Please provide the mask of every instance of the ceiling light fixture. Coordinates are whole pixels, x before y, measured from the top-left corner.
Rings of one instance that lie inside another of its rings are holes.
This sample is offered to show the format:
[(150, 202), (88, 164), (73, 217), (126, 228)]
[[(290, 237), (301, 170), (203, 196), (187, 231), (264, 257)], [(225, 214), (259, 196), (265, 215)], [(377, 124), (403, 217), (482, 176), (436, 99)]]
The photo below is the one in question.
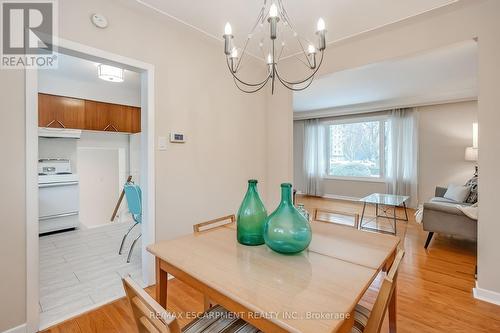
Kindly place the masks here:
[[(241, 52), (234, 46), (234, 38), (231, 25), (227, 23), (224, 30), (224, 50), (228, 67), (238, 88), (245, 93), (254, 93), (266, 86), (268, 82), (271, 82), (271, 92), (274, 93), (276, 80), (289, 89), (295, 91), (300, 91), (309, 87), (313, 81), (315, 76), (323, 62), (324, 52), (326, 48), (326, 27), (325, 22), (321, 17), (318, 21), (316, 33), (319, 39), (317, 47), (314, 44), (299, 36), (286, 11), (281, 0), (268, 4), (268, 0), (264, 0), (264, 3), (260, 11), (257, 21), (248, 35)], [(252, 39), (256, 35), (265, 27), (265, 22), (269, 23), (269, 41), (266, 48), (263, 38), (259, 42), (259, 47), (267, 64), (267, 75), (262, 81), (252, 83), (246, 82), (237, 76), (243, 58)], [(286, 47), (285, 36), (290, 33), (296, 41), (301, 50), (302, 55), (304, 59), (300, 59), (307, 68), (309, 72), (304, 79), (296, 81), (286, 80), (278, 70), (278, 64), (282, 57)], [(319, 50), (319, 62), (317, 62), (317, 56)], [(277, 43), (278, 36), (281, 41)], [(307, 44), (307, 48), (303, 47)]]
[(106, 81), (113, 82), (123, 82), (124, 80), (124, 70), (120, 68), (102, 64), (97, 65), (98, 76), (99, 78)]

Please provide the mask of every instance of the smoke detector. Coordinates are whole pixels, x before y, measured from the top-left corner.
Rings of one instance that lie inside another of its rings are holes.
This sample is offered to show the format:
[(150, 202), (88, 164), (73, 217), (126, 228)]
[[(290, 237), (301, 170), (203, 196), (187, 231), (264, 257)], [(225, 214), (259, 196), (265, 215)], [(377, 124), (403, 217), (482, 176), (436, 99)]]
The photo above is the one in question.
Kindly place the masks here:
[(99, 28), (103, 29), (107, 27), (108, 26), (108, 22), (105, 16), (101, 14), (96, 13), (91, 16), (91, 20), (94, 25)]

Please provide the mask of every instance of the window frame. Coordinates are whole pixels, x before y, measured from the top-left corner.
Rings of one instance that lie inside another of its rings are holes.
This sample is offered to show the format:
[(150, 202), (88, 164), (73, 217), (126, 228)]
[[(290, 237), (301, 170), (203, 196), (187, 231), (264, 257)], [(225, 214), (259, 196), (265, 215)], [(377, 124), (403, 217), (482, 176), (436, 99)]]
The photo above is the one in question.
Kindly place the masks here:
[[(324, 174), (323, 179), (331, 180), (352, 181), (356, 181), (378, 183), (386, 183), (386, 168), (385, 133), (390, 120), (389, 115), (375, 115), (377, 116), (353, 117), (329, 120), (324, 123), (326, 130), (325, 140), (326, 142), (326, 157)], [(379, 121), (379, 150), (380, 176), (374, 177), (346, 176), (337, 176), (329, 174), (331, 145), (330, 140), (330, 131), (329, 126), (334, 125), (351, 124), (369, 122), (375, 122)]]

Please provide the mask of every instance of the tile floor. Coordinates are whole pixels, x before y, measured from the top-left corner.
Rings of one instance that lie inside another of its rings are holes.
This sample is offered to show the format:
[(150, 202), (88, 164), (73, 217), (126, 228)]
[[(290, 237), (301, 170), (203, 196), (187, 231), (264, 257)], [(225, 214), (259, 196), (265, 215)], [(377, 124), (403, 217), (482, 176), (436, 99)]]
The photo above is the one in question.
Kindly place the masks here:
[(137, 281), (143, 284), (141, 278), (141, 244), (140, 239), (135, 247), (130, 264), (126, 263), (127, 254), (131, 243), (140, 232), (140, 226), (136, 227), (128, 236), (124, 248), (124, 254), (118, 256), (118, 251), (122, 237), (128, 229), (131, 223), (122, 222), (91, 229), (83, 229), (40, 237), (40, 327), (44, 328), (100, 305), (104, 304), (120, 297), (124, 296), (120, 278), (129, 274)]

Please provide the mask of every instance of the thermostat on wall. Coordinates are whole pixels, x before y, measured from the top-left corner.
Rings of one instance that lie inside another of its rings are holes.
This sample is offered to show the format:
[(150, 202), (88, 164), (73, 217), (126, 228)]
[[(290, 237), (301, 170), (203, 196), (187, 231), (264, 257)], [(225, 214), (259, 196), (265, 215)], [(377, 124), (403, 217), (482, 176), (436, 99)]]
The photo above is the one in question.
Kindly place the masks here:
[(170, 133), (170, 142), (175, 143), (185, 143), (185, 138), (184, 134), (178, 133)]

